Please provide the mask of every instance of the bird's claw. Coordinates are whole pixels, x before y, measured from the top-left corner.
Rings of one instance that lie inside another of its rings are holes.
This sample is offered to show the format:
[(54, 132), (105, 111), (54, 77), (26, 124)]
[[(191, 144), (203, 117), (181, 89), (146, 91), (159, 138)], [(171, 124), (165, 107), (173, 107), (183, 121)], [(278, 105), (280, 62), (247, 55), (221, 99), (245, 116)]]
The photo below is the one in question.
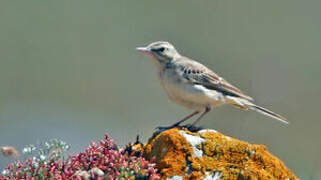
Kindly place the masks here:
[(170, 126), (159, 126), (154, 129), (157, 129), (157, 131), (162, 132), (170, 129), (177, 128), (181, 129), (185, 129), (192, 132), (197, 132), (203, 129), (204, 129), (204, 128), (200, 126), (196, 126), (193, 124), (189, 124), (181, 126), (179, 122), (177, 123), (176, 123)]
[(187, 129), (189, 131), (193, 132), (197, 132), (203, 129), (204, 129), (204, 128), (200, 126), (196, 126), (193, 124), (188, 124), (183, 126), (182, 127), (182, 128)]
[(181, 128), (180, 123), (176, 123), (170, 126), (159, 126), (154, 129), (157, 129), (159, 131), (163, 131), (175, 128), (180, 128), (180, 126)]

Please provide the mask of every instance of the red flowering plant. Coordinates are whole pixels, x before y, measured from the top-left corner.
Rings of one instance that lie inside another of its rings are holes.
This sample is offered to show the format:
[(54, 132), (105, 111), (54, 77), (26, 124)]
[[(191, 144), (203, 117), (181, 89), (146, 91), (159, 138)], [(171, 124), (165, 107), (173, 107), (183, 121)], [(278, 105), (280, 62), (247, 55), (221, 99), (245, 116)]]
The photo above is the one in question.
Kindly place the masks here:
[[(154, 164), (144, 159), (141, 155), (137, 156), (132, 153), (130, 154), (125, 150), (119, 149), (115, 144), (106, 134), (104, 140), (97, 142), (93, 142), (85, 151), (78, 154), (67, 157), (64, 155), (69, 146), (62, 141), (54, 140), (44, 143), (44, 148), (38, 148), (32, 145), (24, 148), (23, 153), (25, 156), (25, 160), (16, 162), (11, 164), (3, 170), (0, 176), (0, 180), (15, 179), (13, 180), (24, 179), (30, 180), (55, 179), (60, 180), (64, 179), (85, 180), (94, 179), (103, 180), (107, 179), (114, 180), (147, 179), (156, 180), (160, 179), (160, 175), (158, 174)], [(37, 150), (37, 155), (31, 158), (26, 157), (32, 154)]]

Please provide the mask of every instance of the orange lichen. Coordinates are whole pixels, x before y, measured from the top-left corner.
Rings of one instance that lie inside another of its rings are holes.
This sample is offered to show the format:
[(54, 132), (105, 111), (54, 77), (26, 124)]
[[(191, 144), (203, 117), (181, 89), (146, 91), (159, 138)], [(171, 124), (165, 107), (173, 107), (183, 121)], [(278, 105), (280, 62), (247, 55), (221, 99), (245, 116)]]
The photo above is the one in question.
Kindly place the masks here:
[[(253, 145), (246, 142), (235, 139), (216, 132), (207, 131), (199, 133), (193, 133), (186, 130), (180, 130), (175, 128), (160, 133), (151, 138), (144, 148), (145, 156), (150, 159), (155, 156), (157, 167), (161, 170), (162, 180), (175, 175), (181, 176), (185, 179), (200, 179), (206, 176), (206, 173), (222, 172), (222, 177), (219, 179), (230, 180), (247, 179), (256, 180), (266, 180), (264, 179), (275, 180), (285, 179), (293, 180), (297, 179), (294, 174), (290, 172), (280, 160), (269, 153), (264, 145)], [(183, 135), (181, 135), (180, 131), (184, 131), (185, 133), (203, 138), (204, 140), (197, 148), (202, 150), (203, 155), (199, 157), (193, 157), (193, 147)]]
[(195, 171), (190, 174), (185, 176), (184, 175), (184, 180), (198, 180), (204, 175), (200, 172)]
[(157, 168), (161, 169), (161, 174), (165, 177), (169, 177), (175, 175), (182, 175), (187, 172), (186, 161), (186, 156), (190, 156), (193, 152), (193, 149), (183, 136), (180, 134), (178, 129), (171, 129), (157, 135), (153, 138), (149, 140), (148, 144), (145, 147), (145, 154), (148, 159), (155, 157), (155, 161), (157, 165)]

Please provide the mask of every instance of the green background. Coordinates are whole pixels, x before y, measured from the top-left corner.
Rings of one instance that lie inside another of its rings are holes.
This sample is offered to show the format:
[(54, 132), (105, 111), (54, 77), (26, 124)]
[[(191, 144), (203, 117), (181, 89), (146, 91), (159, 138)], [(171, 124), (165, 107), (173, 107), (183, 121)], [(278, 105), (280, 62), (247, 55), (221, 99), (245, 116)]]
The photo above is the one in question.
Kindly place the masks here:
[[(62, 0), (1, 0), (0, 8), (0, 145), (12, 145), (20, 149), (26, 145), (54, 138), (62, 139), (71, 144), (71, 153), (78, 152), (86, 147), (90, 141), (101, 139), (104, 133), (108, 133), (121, 145), (134, 140), (137, 133), (141, 135), (145, 142), (157, 126), (171, 124), (191, 112), (170, 102), (158, 83), (155, 71), (149, 58), (135, 51), (135, 47), (159, 40), (166, 40), (174, 44), (181, 54), (198, 60), (256, 99), (257, 104), (264, 106), (287, 117), (292, 124), (287, 126), (254, 112), (246, 112), (227, 106), (215, 109), (201, 121), (201, 125), (252, 143), (264, 144), (292, 170), (301, 179), (321, 179), (320, 103), (321, 99), (321, 20), (321, 1), (313, 0), (280, 0), (258, 1), (197, 0), (174, 1), (170, 0), (154, 1)], [(1, 168), (11, 159), (0, 157)]]

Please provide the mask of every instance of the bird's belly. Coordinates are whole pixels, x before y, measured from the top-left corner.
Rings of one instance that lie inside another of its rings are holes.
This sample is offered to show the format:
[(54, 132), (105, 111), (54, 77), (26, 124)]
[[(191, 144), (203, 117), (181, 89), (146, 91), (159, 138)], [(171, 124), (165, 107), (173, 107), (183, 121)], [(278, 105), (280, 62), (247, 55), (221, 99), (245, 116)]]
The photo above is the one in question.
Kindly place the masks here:
[(169, 98), (174, 102), (190, 109), (198, 110), (202, 110), (206, 107), (209, 106), (214, 107), (219, 106), (225, 103), (225, 99), (223, 95), (222, 94), (212, 90), (209, 90), (204, 87), (200, 85), (196, 85), (184, 82), (174, 82), (176, 83), (168, 82), (164, 83), (163, 81), (162, 85), (166, 92)]

